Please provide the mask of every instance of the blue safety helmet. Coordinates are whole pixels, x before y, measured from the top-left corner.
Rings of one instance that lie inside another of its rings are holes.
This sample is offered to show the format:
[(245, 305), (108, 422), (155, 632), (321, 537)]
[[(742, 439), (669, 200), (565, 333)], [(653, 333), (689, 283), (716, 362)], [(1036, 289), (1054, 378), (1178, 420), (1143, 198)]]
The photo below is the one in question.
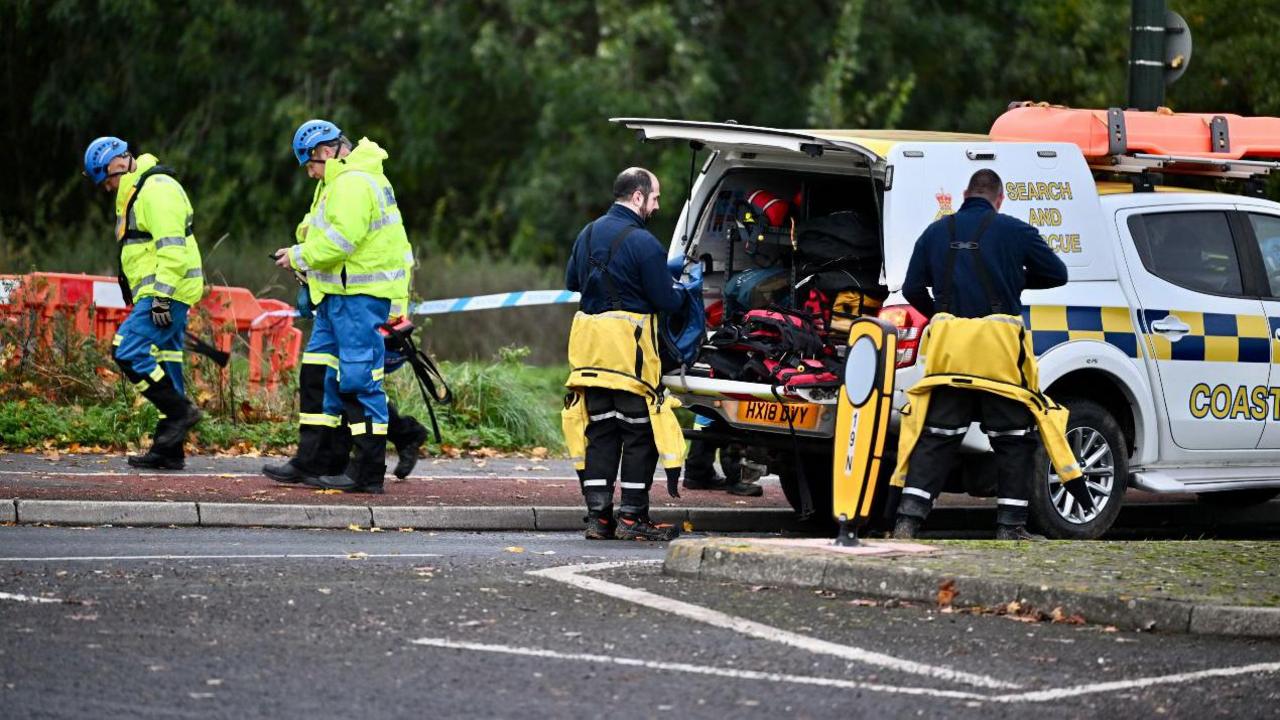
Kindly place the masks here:
[(328, 121), (319, 119), (312, 119), (301, 124), (294, 134), (292, 148), (300, 166), (305, 165), (309, 158), (310, 152), (319, 144), (330, 141), (337, 140), (342, 134), (341, 130), (334, 124)]
[(118, 138), (110, 136), (104, 136), (93, 140), (86, 149), (84, 156), (84, 173), (95, 185), (100, 184), (108, 178), (107, 167), (109, 162), (113, 159), (128, 152), (128, 143)]

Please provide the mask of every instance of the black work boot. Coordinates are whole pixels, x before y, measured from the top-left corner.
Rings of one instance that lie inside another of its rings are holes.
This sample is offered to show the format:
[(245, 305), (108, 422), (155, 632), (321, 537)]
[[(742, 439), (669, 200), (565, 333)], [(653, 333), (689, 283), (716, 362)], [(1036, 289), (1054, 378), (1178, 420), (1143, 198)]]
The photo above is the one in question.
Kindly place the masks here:
[(586, 519), (587, 525), (583, 536), (588, 540), (610, 540), (615, 539), (617, 524), (611, 512), (598, 515), (590, 513)]
[(1046, 540), (1046, 536), (1031, 533), (1026, 529), (1024, 525), (1006, 525), (1000, 524), (997, 528), (995, 540), (1018, 541), (1041, 541)]
[(616, 526), (613, 508), (613, 489), (611, 485), (601, 488), (584, 489), (584, 497), (588, 511), (588, 515), (586, 519), (587, 525), (584, 535), (587, 540), (607, 540), (615, 538)]
[(172, 383), (166, 379), (150, 384), (142, 393), (166, 418), (167, 422), (157, 426), (157, 433), (154, 439), (154, 444), (163, 447), (180, 447), (190, 429), (202, 419), (203, 415), (202, 411), (176, 390)]
[(143, 455), (128, 456), (127, 462), (130, 466), (141, 469), (162, 470), (181, 470), (185, 468), (185, 462), (184, 458), (157, 453), (154, 448)]
[(383, 482), (386, 470), (385, 459), (386, 435), (365, 434), (352, 437), (356, 452), (345, 474), (327, 475), (304, 481), (308, 486), (324, 489), (333, 489), (354, 493), (384, 494)]
[(283, 463), (263, 465), (262, 474), (278, 483), (287, 484), (302, 484), (318, 476), (306, 472), (296, 465), (292, 459)]
[(421, 447), (428, 439), (428, 430), (413, 417), (400, 415), (393, 405), (389, 405), (389, 438), (395, 446), (398, 460), (393, 472), (395, 477), (402, 480), (408, 477), (412, 472), (421, 456)]
[[(162, 445), (157, 442), (153, 442), (152, 447), (143, 455), (128, 456), (127, 462), (131, 467), (154, 470), (181, 470), (185, 468), (184, 452), (181, 444), (175, 447)], [(160, 418), (152, 437), (159, 437), (171, 423), (168, 418)]]
[(723, 476), (713, 472), (709, 475), (691, 475), (687, 470), (683, 482), (683, 488), (690, 490), (715, 490), (722, 491), (728, 489), (730, 485), (729, 481)]
[(629, 516), (620, 514), (617, 521), (616, 538), (620, 540), (651, 541), (663, 542), (672, 540), (679, 536), (680, 528), (668, 523), (655, 523), (647, 516)]
[(920, 527), (922, 523), (922, 519), (916, 517), (905, 515), (898, 515), (895, 524), (892, 535), (893, 539), (908, 540), (916, 538)]
[(326, 474), (340, 474), (345, 470), (345, 466), (329, 471), (329, 455), (332, 451), (334, 428), (316, 425), (301, 425), (299, 432), (299, 444), (295, 457), (284, 463), (263, 465), (262, 474), (279, 483), (286, 484), (302, 484), (309, 478), (314, 478)]

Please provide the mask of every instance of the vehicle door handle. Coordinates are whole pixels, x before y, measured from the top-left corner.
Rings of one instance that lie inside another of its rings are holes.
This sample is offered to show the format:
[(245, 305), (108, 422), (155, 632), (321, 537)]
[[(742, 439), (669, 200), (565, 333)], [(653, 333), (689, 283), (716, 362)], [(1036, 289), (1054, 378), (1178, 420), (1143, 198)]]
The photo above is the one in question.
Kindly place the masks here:
[(1154, 332), (1164, 335), (1170, 335), (1180, 337), (1190, 332), (1190, 326), (1183, 322), (1174, 315), (1171, 314), (1162, 319), (1152, 322), (1150, 326)]

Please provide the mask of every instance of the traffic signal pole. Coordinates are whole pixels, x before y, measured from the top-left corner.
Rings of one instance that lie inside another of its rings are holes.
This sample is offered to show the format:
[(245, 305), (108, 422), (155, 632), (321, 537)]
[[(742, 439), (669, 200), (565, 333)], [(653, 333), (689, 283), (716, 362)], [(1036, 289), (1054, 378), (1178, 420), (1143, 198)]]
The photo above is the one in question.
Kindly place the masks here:
[(1141, 110), (1155, 110), (1164, 103), (1165, 79), (1166, 0), (1131, 0), (1131, 37), (1128, 88), (1128, 108)]

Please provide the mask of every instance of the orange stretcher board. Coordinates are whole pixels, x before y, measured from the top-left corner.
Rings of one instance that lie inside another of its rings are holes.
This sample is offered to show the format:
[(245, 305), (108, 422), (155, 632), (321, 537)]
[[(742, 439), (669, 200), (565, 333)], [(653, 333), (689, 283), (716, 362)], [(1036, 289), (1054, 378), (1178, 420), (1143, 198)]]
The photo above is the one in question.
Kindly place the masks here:
[(1244, 116), (1229, 114), (1182, 113), (1085, 109), (1033, 105), (1009, 109), (993, 123), (989, 134), (993, 141), (1050, 141), (1075, 143), (1087, 158), (1137, 153), (1236, 160), (1243, 158), (1280, 158), (1280, 118)]

